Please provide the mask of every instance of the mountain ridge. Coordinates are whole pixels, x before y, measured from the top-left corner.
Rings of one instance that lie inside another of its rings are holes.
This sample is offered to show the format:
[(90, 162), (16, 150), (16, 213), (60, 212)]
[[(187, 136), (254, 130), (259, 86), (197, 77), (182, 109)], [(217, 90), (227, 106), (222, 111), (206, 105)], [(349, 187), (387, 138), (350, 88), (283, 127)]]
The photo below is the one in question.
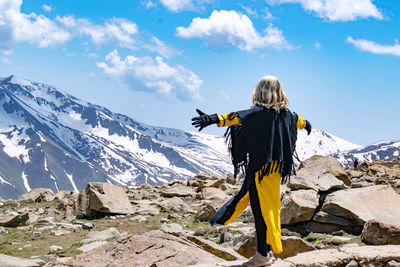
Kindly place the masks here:
[[(108, 182), (129, 187), (134, 187), (146, 182), (152, 185), (158, 185), (174, 179), (184, 180), (199, 172), (215, 172), (219, 174), (227, 174), (233, 171), (223, 137), (183, 130), (152, 126), (139, 122), (125, 115), (113, 112), (104, 107), (81, 100), (50, 85), (31, 81), (12, 75), (0, 80), (0, 195), (6, 198), (14, 198), (32, 188), (43, 187), (50, 188), (54, 191), (65, 190), (79, 191), (90, 181)], [(309, 137), (304, 130), (298, 132), (297, 152), (301, 160), (316, 154), (324, 155), (362, 148), (360, 146), (346, 141), (316, 128)]]

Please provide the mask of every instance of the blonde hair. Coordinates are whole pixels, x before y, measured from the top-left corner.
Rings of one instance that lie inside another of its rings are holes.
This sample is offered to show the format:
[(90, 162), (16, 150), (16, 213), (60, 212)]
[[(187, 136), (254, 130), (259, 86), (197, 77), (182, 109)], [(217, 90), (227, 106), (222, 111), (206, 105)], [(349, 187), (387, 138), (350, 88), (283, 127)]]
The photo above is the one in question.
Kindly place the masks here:
[(276, 110), (278, 113), (282, 109), (287, 110), (287, 105), (288, 107), (289, 102), (283, 89), (283, 87), (277, 78), (270, 75), (268, 75), (261, 78), (261, 79), (255, 88), (253, 92), (253, 106), (262, 106)]

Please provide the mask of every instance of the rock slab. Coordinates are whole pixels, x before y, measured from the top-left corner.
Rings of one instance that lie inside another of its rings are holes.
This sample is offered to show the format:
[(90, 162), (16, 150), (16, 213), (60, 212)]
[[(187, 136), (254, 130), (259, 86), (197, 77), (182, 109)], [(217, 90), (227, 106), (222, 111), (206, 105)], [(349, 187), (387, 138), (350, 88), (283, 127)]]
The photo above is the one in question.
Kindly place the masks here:
[(400, 195), (395, 192), (389, 185), (377, 185), (364, 188), (355, 188), (337, 191), (328, 195), (326, 198), (321, 210), (326, 213), (351, 221), (354, 226), (363, 226), (365, 222), (374, 219), (383, 223), (400, 226)]
[(391, 244), (396, 245), (400, 245), (400, 227), (391, 224), (387, 224), (374, 220), (369, 220), (364, 226), (362, 233), (362, 237), (369, 243), (375, 245), (387, 245)]
[(124, 188), (122, 186), (118, 186), (107, 183), (91, 182), (79, 193), (78, 200), (78, 217), (82, 218), (87, 217), (97, 216), (100, 214), (132, 214), (133, 210), (130, 202)]

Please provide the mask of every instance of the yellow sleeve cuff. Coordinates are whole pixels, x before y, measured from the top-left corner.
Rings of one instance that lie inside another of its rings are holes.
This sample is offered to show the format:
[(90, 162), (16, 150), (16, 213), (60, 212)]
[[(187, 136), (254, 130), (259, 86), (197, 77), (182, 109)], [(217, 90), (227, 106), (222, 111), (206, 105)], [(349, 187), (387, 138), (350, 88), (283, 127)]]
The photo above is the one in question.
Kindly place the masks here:
[(297, 124), (297, 128), (302, 129), (306, 126), (306, 120), (305, 120), (298, 116)]
[(222, 127), (225, 126), (225, 119), (222, 115), (218, 115), (219, 122), (217, 124), (218, 127)]

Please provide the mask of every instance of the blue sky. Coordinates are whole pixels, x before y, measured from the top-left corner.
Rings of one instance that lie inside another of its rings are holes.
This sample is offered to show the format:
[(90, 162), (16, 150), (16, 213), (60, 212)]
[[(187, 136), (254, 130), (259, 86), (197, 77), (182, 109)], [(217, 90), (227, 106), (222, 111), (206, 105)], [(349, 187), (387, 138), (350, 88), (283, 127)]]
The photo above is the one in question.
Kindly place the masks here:
[[(195, 115), (195, 107), (207, 113), (223, 113), (248, 108), (251, 104), (251, 94), (254, 87), (263, 75), (270, 74), (277, 76), (283, 84), (290, 102), (290, 108), (319, 128), (352, 142), (364, 145), (387, 139), (400, 139), (400, 74), (400, 43), (400, 2), (395, 0), (250, 0), (236, 1), (202, 0), (113, 0), (81, 1), (1, 0), (0, 5), (0, 76), (4, 77), (12, 74), (32, 80), (51, 84), (77, 97), (127, 115), (146, 124), (191, 130), (190, 118)], [(224, 130), (209, 126), (204, 132), (222, 135)]]

